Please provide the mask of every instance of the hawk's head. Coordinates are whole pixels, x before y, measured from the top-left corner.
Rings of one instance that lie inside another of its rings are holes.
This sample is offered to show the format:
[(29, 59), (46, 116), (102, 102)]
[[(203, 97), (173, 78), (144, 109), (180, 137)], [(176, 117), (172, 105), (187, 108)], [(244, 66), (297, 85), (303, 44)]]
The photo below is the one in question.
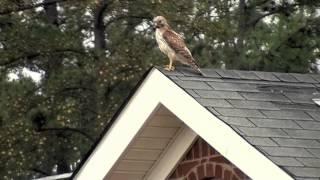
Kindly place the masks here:
[(156, 16), (153, 20), (154, 27), (157, 28), (167, 27), (169, 26), (166, 19), (162, 16)]

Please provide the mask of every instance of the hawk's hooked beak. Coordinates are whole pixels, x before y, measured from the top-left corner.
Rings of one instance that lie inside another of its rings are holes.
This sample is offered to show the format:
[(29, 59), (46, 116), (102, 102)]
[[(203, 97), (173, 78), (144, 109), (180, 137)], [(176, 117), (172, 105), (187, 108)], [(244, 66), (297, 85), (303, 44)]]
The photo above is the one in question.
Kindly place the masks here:
[(153, 30), (157, 30), (155, 29), (158, 28), (157, 23), (153, 22), (152, 26), (153, 24), (152, 28), (153, 26)]

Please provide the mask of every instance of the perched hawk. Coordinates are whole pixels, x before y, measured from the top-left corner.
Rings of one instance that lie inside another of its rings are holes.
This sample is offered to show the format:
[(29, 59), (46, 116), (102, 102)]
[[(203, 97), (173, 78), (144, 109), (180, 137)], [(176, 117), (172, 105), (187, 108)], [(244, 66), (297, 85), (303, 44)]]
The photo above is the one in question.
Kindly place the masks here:
[(153, 19), (153, 22), (156, 29), (155, 35), (156, 39), (156, 40), (161, 51), (168, 56), (169, 60), (169, 65), (168, 65), (164, 68), (169, 71), (173, 71), (175, 69), (173, 65), (174, 62), (177, 61), (183, 64), (188, 65), (193, 69), (198, 72), (202, 75), (204, 75), (201, 71), (195, 60), (186, 45), (181, 35), (172, 30), (168, 24), (166, 19), (162, 16), (158, 16)]

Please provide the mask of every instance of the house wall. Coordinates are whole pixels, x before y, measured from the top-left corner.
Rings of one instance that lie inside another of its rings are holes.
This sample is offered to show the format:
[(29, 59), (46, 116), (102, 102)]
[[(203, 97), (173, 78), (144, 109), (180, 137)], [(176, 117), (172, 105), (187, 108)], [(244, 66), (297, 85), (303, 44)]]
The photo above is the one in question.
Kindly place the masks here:
[(236, 167), (230, 162), (221, 155), (213, 148), (206, 142), (202, 138), (198, 138), (194, 144), (185, 156), (180, 162), (169, 178), (169, 180), (240, 180), (249, 179), (243, 172)]

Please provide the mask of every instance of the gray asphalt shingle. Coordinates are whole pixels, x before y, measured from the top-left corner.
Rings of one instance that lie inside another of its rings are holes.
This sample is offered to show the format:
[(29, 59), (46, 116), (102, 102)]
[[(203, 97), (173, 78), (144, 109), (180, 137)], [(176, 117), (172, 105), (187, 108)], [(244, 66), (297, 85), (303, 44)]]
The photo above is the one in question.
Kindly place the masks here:
[(290, 75), (291, 74), (281, 73), (273, 73), (276, 77), (282, 81), (287, 82), (298, 82), (298, 81), (295, 77)]
[(237, 73), (241, 79), (245, 79), (256, 80), (260, 80), (260, 79), (254, 72), (248, 71), (235, 71), (236, 75)]
[(318, 121), (320, 121), (320, 108), (318, 108), (318, 112), (307, 112), (312, 118)]
[(217, 82), (223, 82), (223, 80), (222, 79), (212, 78), (205, 77), (201, 76), (202, 77), (198, 76), (194, 77), (195, 76), (189, 77), (191, 76), (176, 76), (180, 79), (179, 80), (194, 81), (199, 81), (208, 82), (212, 81)]
[(234, 91), (252, 92), (258, 92), (258, 90), (255, 85), (250, 84), (234, 83), (216, 82), (208, 82), (208, 83), (213, 89), (217, 90)]
[(176, 80), (175, 82), (183, 88), (190, 89), (201, 89), (208, 90), (212, 89), (208, 84), (204, 82), (194, 81), (190, 81)]
[(320, 75), (309, 74), (260, 72), (254, 71), (221, 70), (209, 69), (203, 69), (205, 77), (199, 75), (187, 68), (177, 68), (177, 71), (169, 72), (159, 69), (161, 71), (185, 90), (201, 104), (209, 110), (214, 115), (229, 126), (249, 143), (256, 148), (271, 160), (275, 164), (285, 169), (294, 179), (301, 180), (315, 180), (320, 178), (320, 108), (311, 99), (320, 96)]
[(201, 104), (204, 106), (215, 107), (222, 107), (227, 108), (232, 107), (230, 103), (225, 100), (221, 99), (211, 99), (197, 98), (196, 100)]
[(301, 103), (307, 103), (314, 104), (314, 102), (312, 100), (314, 97), (315, 96), (311, 94), (313, 93), (300, 93), (302, 92), (298, 93), (298, 92), (296, 93), (284, 93), (286, 97), (288, 97), (292, 102)]
[(262, 113), (257, 110), (249, 109), (243, 109), (227, 108), (216, 108), (214, 109), (222, 115), (225, 116), (242, 117), (257, 117), (257, 118), (261, 117), (265, 117)]
[(243, 99), (243, 97), (237, 92), (218, 91), (199, 90), (195, 90), (195, 91), (200, 97), (207, 98), (228, 99)]
[(287, 167), (286, 169), (292, 173), (296, 176), (305, 177), (314, 177), (318, 178), (320, 177), (320, 173), (319, 168), (315, 168), (299, 167)]
[(192, 90), (188, 89), (186, 90), (192, 97), (196, 98), (201, 97)]
[(303, 129), (316, 130), (320, 130), (320, 122), (310, 121), (296, 121)]
[[(318, 111), (320, 110), (319, 107), (318, 107), (314, 104), (308, 104), (288, 103), (277, 102), (273, 102), (273, 104), (277, 107), (282, 110), (291, 110), (306, 111)], [(309, 114), (308, 112), (306, 113)]]
[(239, 131), (240, 129), (244, 134), (248, 136), (261, 137), (289, 137), (282, 129), (270, 128), (262, 128), (244, 127), (239, 127)]
[(291, 120), (279, 120), (271, 119), (253, 118), (249, 118), (251, 122), (257, 126), (258, 127), (262, 127), (279, 128), (296, 129), (301, 129), (298, 124)]
[(317, 75), (313, 74), (311, 75), (310, 76), (318, 82), (320, 82), (320, 75), (318, 73)]
[(312, 118), (302, 111), (294, 111), (284, 110), (280, 111), (272, 110), (261, 110), (261, 112), (265, 115), (270, 118), (279, 119), (287, 119), (304, 120), (312, 120)]
[(298, 81), (305, 83), (317, 83), (317, 81), (310, 76), (306, 74), (302, 74), (292, 73), (291, 75), (295, 77)]
[(208, 107), (208, 110), (212, 113), (217, 116), (220, 116), (221, 114), (217, 112), (214, 108), (210, 107)]
[(226, 70), (218, 69), (214, 71), (219, 74), (222, 78), (229, 78), (236, 79), (240, 79), (239, 75), (235, 73), (235, 72), (231, 70)]
[(265, 72), (254, 72), (260, 79), (268, 81), (280, 81), (276, 76), (271, 73)]
[(257, 109), (274, 110), (279, 110), (279, 108), (277, 106), (270, 102), (260, 101), (256, 101), (240, 100), (228, 100), (233, 106), (237, 108), (253, 109)]
[(310, 152), (315, 156), (319, 158), (320, 158), (320, 149), (308, 149), (309, 153)]
[(281, 138), (272, 138), (279, 146), (286, 147), (294, 147), (311, 148), (320, 148), (320, 142), (316, 140), (304, 139), (299, 139)]
[(307, 139), (319, 139), (320, 141), (320, 131), (308, 130), (300, 130), (288, 129), (284, 129), (284, 131), (286, 131), (290, 137), (294, 138)]
[(320, 159), (310, 158), (296, 158), (306, 166), (311, 167), (320, 167)]
[(274, 162), (281, 166), (288, 166), (292, 167), (297, 166), (303, 166), (303, 164), (296, 159), (291, 157), (281, 157), (269, 156), (270, 159)]
[(231, 117), (223, 116), (219, 116), (220, 119), (229, 124), (234, 125), (241, 126), (250, 127), (254, 127), (255, 125), (246, 118), (240, 117)]
[(283, 147), (267, 147), (261, 146), (258, 148), (264, 151), (268, 154), (272, 156), (276, 156), (291, 157), (313, 157), (313, 155), (309, 152), (303, 148), (299, 148)]
[(254, 93), (240, 92), (242, 93), (240, 94), (248, 100), (264, 101), (268, 101), (270, 102), (274, 101), (281, 102), (290, 102), (290, 100), (282, 94), (276, 93), (278, 94), (272, 93)]
[(271, 138), (255, 137), (245, 137), (246, 140), (250, 142), (250, 143), (254, 145), (265, 146), (278, 146), (275, 142), (271, 140)]
[(206, 76), (207, 77), (216, 78), (220, 78), (221, 77), (217, 72), (213, 71), (211, 70), (213, 69), (202, 69), (202, 71)]

